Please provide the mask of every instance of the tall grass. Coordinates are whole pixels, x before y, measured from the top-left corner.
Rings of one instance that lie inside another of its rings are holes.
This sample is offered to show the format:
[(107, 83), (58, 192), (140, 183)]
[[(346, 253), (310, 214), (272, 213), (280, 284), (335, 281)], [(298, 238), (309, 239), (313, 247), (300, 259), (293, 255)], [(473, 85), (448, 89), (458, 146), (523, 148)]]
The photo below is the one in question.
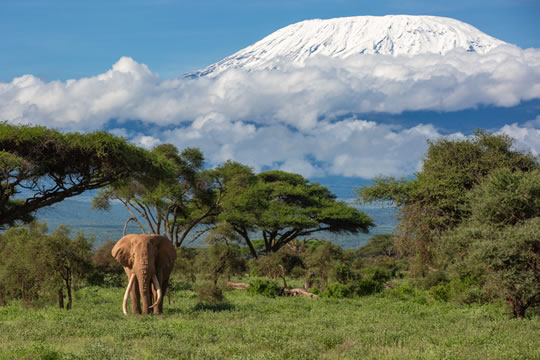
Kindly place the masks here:
[(93, 287), (77, 291), (73, 310), (65, 311), (52, 307), (40, 309), (26, 308), (16, 302), (0, 309), (0, 358), (93, 359), (191, 359), (379, 359), (417, 358), (422, 359), (540, 359), (540, 320), (537, 316), (524, 320), (511, 320), (501, 306), (461, 306), (445, 303), (420, 301), (416, 298), (381, 295), (350, 299), (279, 297), (248, 296), (245, 291), (233, 291), (225, 293), (227, 304), (202, 307), (197, 305), (196, 294), (187, 290), (176, 292), (170, 305), (166, 302), (163, 316), (123, 316), (121, 309), (122, 289), (108, 289)]

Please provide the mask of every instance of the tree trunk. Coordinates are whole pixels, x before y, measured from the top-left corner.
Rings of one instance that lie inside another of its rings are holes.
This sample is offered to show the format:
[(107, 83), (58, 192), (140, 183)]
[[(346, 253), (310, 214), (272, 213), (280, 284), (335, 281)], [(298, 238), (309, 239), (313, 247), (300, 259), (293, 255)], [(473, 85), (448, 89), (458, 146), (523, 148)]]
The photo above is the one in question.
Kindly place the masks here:
[(0, 306), (4, 306), (7, 305), (5, 298), (4, 288), (2, 287), (0, 287)]
[(66, 279), (66, 285), (67, 289), (68, 301), (66, 308), (66, 310), (70, 310), (72, 307), (72, 293), (71, 289), (72, 277), (71, 271), (72, 270), (68, 269)]
[(511, 304), (514, 317), (519, 318), (523, 318), (525, 317), (525, 313), (528, 307), (527, 304), (525, 304), (519, 299), (515, 297), (509, 296), (507, 296), (507, 301)]
[(61, 286), (58, 290), (58, 301), (59, 307), (60, 309), (64, 309), (64, 296), (62, 287)]

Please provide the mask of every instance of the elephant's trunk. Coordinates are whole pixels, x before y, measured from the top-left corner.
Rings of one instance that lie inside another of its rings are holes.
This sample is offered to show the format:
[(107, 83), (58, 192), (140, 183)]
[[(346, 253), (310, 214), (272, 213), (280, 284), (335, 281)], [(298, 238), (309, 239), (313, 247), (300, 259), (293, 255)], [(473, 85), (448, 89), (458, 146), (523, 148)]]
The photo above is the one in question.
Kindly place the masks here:
[(139, 283), (139, 287), (142, 300), (142, 314), (148, 314), (151, 303), (151, 282), (153, 277), (155, 273), (154, 269), (147, 263), (143, 263), (137, 268), (136, 272)]

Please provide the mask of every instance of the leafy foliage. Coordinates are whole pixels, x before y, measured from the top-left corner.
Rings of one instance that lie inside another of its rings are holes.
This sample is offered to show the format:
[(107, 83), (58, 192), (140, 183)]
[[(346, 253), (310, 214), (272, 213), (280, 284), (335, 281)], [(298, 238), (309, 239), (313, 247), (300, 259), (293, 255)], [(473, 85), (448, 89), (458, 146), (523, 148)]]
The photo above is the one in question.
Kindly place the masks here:
[(491, 224), (498, 226), (516, 225), (518, 223), (536, 217), (540, 217), (540, 170), (530, 171), (531, 172), (512, 171), (504, 168), (495, 172), (482, 184), (475, 189), (471, 194), (471, 204), (472, 220), (478, 223)]
[(155, 147), (151, 153), (154, 157), (162, 158), (172, 170), (172, 175), (156, 182), (144, 183), (135, 178), (128, 181), (113, 184), (101, 191), (93, 200), (93, 207), (107, 211), (111, 200), (118, 200), (124, 205), (131, 215), (127, 222), (134, 221), (144, 233), (160, 234), (166, 236), (178, 246), (182, 244), (188, 235), (196, 226), (210, 223), (212, 217), (218, 214), (221, 195), (216, 183), (212, 177), (213, 171), (203, 171), (204, 157), (200, 150), (195, 148), (186, 148), (180, 153), (176, 147), (170, 144), (162, 144)]
[(369, 239), (368, 243), (364, 245), (355, 251), (355, 255), (362, 257), (367, 257), (386, 256), (391, 257), (396, 255), (395, 247), (394, 245), (395, 239), (395, 235), (391, 234), (375, 234)]
[(362, 212), (341, 202), (337, 201), (335, 197), (327, 188), (316, 183), (311, 183), (300, 175), (288, 173), (281, 171), (265, 171), (256, 176), (247, 168), (243, 168), (238, 171), (238, 165), (235, 173), (231, 171), (231, 164), (225, 164), (224, 170), (233, 176), (225, 177), (226, 192), (223, 198), (223, 210), (218, 217), (218, 221), (229, 224), (245, 242), (249, 246), (253, 258), (258, 256), (252, 242), (252, 233), (261, 234), (264, 241), (264, 252), (268, 254), (276, 251), (297, 238), (308, 236), (318, 232), (325, 231), (335, 233), (351, 233), (366, 232), (373, 224), (370, 218)]
[(83, 280), (91, 268), (92, 243), (79, 234), (74, 238), (69, 238), (69, 228), (63, 226), (51, 235), (46, 234), (46, 225), (37, 223), (32, 223), (26, 227), (13, 227), (9, 229), (0, 236), (0, 248), (2, 255), (0, 259), (0, 298), (20, 299), (28, 303), (36, 303), (41, 302), (48, 298), (58, 298), (60, 306), (63, 307), (63, 289), (67, 290), (68, 300), (67, 309), (71, 309), (72, 299), (72, 290), (75, 286), (77, 281)]
[(274, 281), (261, 279), (256, 279), (250, 282), (247, 290), (248, 294), (253, 295), (262, 295), (268, 297), (275, 297), (279, 295), (280, 289), (278, 285)]
[(401, 208), (400, 235), (396, 244), (401, 253), (411, 257), (411, 268), (415, 274), (425, 275), (429, 268), (436, 265), (438, 240), (448, 231), (453, 229), (471, 216), (472, 209), (469, 192), (486, 180), (489, 175), (498, 169), (506, 169), (510, 172), (528, 172), (539, 168), (538, 162), (529, 154), (523, 154), (512, 149), (512, 139), (505, 135), (494, 135), (478, 131), (473, 137), (463, 140), (442, 139), (431, 143), (423, 163), (423, 169), (411, 180), (387, 178), (376, 178), (374, 185), (356, 190), (363, 201), (391, 201)]
[(141, 181), (163, 176), (170, 170), (160, 159), (118, 137), (103, 131), (83, 134), (77, 133), (64, 133), (37, 126), (20, 126), (0, 123), (0, 228), (20, 221), (27, 222), (31, 220), (33, 212), (40, 208), (59, 202), (66, 198), (80, 194), (87, 190), (101, 188), (126, 178), (137, 178)]
[(518, 226), (511, 226), (500, 232), (495, 232), (492, 237), (483, 241), (473, 258), (485, 262), (493, 280), (504, 293), (508, 302), (512, 307), (513, 314), (517, 317), (524, 317), (527, 308), (540, 304), (540, 218), (534, 218)]

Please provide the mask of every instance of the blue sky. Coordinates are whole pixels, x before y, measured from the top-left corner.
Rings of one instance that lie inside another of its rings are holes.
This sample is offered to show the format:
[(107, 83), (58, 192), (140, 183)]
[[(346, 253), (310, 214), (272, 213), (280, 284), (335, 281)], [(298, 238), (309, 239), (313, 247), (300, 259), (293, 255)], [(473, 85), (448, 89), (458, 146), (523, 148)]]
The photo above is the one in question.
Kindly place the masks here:
[[(0, 0), (0, 120), (18, 124), (38, 124), (66, 131), (88, 131), (105, 129), (147, 148), (166, 141), (181, 149), (190, 146), (201, 147), (211, 167), (232, 158), (259, 170), (274, 168), (299, 173), (309, 178), (338, 177), (372, 178), (377, 175), (408, 176), (419, 169), (429, 140), (444, 136), (461, 140), (478, 128), (512, 136), (520, 150), (540, 154), (540, 0), (369, 1), (345, 0), (299, 0), (179, 1), (165, 0), (95, 1)], [(230, 71), (213, 79), (182, 79), (182, 75), (214, 63), (283, 27), (306, 19), (385, 14), (432, 15), (450, 17), (467, 23), (494, 37), (519, 47), (503, 45), (486, 54), (470, 53), (460, 49), (444, 54), (420, 54), (410, 58), (387, 55), (357, 55), (345, 60), (319, 58), (305, 67), (276, 71)]]
[(158, 0), (105, 0), (84, 1), (62, 0), (0, 0), (0, 81), (7, 82), (20, 75), (31, 74), (48, 81), (90, 76), (104, 72), (122, 56), (128, 56), (147, 65), (164, 80), (210, 65), (282, 27), (305, 19), (365, 15), (408, 14), (447, 16), (466, 22), (495, 37), (523, 48), (533, 47), (540, 48), (540, 0), (499, 0), (411, 1), (389, 0), (372, 1), (342, 0), (325, 1), (321, 0), (245, 0), (223, 1), (210, 0), (188, 1)]

